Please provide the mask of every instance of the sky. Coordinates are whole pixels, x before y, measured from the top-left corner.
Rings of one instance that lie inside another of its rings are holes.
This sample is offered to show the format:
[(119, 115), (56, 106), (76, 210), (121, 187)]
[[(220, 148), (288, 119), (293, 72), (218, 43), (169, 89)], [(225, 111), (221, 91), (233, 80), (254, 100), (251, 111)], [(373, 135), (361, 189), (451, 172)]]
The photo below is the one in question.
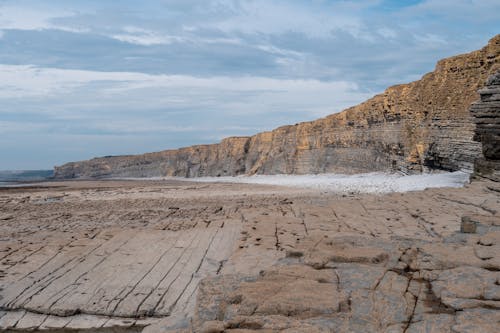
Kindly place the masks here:
[(481, 48), (496, 34), (500, 33), (500, 0), (419, 0), (399, 1), (377, 0), (342, 1), (326, 0), (120, 0), (0, 0), (0, 169), (48, 169), (66, 162), (108, 155), (134, 154), (208, 143), (215, 143), (228, 136), (250, 135), (284, 125), (320, 118), (361, 102), (392, 85), (413, 81), (432, 70), (439, 59)]

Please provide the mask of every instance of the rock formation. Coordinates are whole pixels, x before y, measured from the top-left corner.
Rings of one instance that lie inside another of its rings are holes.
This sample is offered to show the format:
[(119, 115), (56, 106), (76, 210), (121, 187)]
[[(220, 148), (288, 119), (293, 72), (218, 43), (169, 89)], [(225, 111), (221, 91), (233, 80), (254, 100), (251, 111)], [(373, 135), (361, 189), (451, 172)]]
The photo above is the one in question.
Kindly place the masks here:
[(397, 170), (405, 172), (419, 172), (427, 168), (449, 170), (472, 169), (474, 161), (481, 153), (480, 143), (473, 141), (475, 125), (468, 110), (471, 103), (478, 99), (477, 90), (483, 86), (487, 78), (499, 68), (500, 48), (500, 35), (497, 35), (481, 50), (439, 61), (434, 71), (423, 76), (420, 80), (407, 84), (393, 86), (363, 103), (343, 111), (318, 120), (282, 127), (250, 137), (234, 137), (225, 139), (219, 144), (203, 145), (140, 155), (97, 158), (87, 161), (71, 163), (55, 168), (55, 178), (180, 176), (187, 177), (250, 174), (274, 174), (281, 173), (296, 174), (334, 172), (354, 173), (359, 172)]
[(483, 156), (475, 160), (475, 175), (497, 181), (500, 181), (500, 71), (489, 77), (485, 88), (479, 91), (481, 97), (480, 100), (472, 105), (470, 110), (473, 115), (476, 124), (475, 139), (482, 143), (482, 150)]
[[(373, 195), (342, 195), (309, 189), (237, 184), (166, 181), (111, 181), (46, 182), (35, 187), (0, 188), (0, 332), (115, 333), (171, 333), (390, 333), (497, 333), (500, 322), (500, 185), (491, 181), (476, 181), (465, 187)], [(460, 217), (475, 228), (460, 233)]]

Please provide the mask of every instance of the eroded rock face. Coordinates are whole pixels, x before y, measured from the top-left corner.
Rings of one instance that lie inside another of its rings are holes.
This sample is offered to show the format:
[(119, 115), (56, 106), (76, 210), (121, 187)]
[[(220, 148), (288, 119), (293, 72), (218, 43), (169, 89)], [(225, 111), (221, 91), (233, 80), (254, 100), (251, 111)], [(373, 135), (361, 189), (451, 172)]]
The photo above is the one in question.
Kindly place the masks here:
[(275, 174), (280, 173), (297, 174), (333, 172), (349, 173), (398, 169), (409, 172), (419, 172), (426, 168), (435, 168), (449, 170), (472, 169), (473, 162), (480, 152), (480, 144), (473, 141), (474, 124), (468, 111), (470, 104), (478, 98), (477, 90), (483, 86), (489, 74), (499, 67), (500, 35), (496, 35), (483, 50), (439, 61), (434, 72), (426, 74), (421, 80), (388, 88), (384, 93), (376, 96), (361, 104), (325, 118), (292, 126), (285, 126), (249, 137), (234, 137), (225, 139), (219, 144), (197, 146), (140, 155), (98, 158), (87, 161), (71, 163), (55, 168), (55, 178), (73, 178), (122, 176), (129, 177), (174, 176), (188, 177), (250, 174)]
[(500, 181), (500, 70), (489, 77), (485, 87), (479, 91), (480, 96), (480, 100), (472, 105), (470, 111), (474, 117), (474, 122), (476, 123), (475, 140), (482, 142), (482, 156), (475, 160), (475, 174), (478, 176), (488, 178), (496, 181)]

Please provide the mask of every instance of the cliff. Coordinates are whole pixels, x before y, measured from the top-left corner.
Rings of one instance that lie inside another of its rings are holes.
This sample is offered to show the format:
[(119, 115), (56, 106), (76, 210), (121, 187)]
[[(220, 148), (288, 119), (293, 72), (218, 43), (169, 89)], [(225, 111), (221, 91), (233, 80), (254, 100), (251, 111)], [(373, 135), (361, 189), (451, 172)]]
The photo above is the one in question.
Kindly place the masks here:
[(140, 155), (97, 158), (87, 161), (69, 163), (55, 168), (55, 178), (123, 177), (179, 176), (186, 177), (252, 174), (273, 174), (282, 173), (295, 174), (337, 172), (347, 173), (396, 170), (410, 173), (422, 171), (427, 168), (450, 170), (472, 170), (474, 161), (481, 153), (481, 143), (473, 141), (475, 126), (468, 108), (479, 96), (477, 92), (484, 84), (489, 75), (499, 69), (500, 35), (496, 35), (483, 49), (439, 61), (434, 71), (411, 83), (391, 87), (363, 103), (324, 118), (291, 126), (285, 126), (249, 137), (236, 137), (224, 139), (219, 144), (203, 145)]
[(480, 96), (480, 100), (476, 102), (471, 106), (470, 111), (473, 116), (476, 127), (474, 139), (482, 143), (482, 155), (476, 159), (474, 167), (474, 175), (483, 178), (487, 178), (495, 181), (500, 182), (500, 70), (489, 77), (485, 87), (479, 91)]

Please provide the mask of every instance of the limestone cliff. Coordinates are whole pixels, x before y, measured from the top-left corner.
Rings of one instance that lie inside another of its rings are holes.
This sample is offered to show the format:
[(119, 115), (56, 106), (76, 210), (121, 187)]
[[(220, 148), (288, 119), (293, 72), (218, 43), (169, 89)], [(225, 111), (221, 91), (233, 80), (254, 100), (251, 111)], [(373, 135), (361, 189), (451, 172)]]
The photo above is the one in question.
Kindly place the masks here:
[(476, 125), (475, 135), (474, 139), (482, 143), (482, 156), (476, 159), (474, 167), (475, 175), (481, 177), (500, 182), (500, 70), (489, 77), (485, 87), (479, 91), (480, 95), (480, 100), (476, 102), (471, 106), (470, 111), (474, 117)]
[(248, 174), (307, 173), (340, 172), (347, 173), (394, 170), (406, 172), (419, 172), (426, 168), (447, 170), (472, 169), (474, 160), (480, 155), (481, 144), (473, 140), (475, 125), (469, 112), (469, 106), (480, 97), (476, 91), (483, 86), (488, 76), (499, 68), (500, 50), (500, 35), (497, 35), (481, 50), (439, 61), (434, 71), (423, 76), (420, 80), (407, 84), (394, 86), (359, 105), (318, 120), (280, 128), (248, 137), (227, 138), (218, 144), (196, 146), (140, 155), (97, 158), (87, 161), (70, 163), (55, 168), (55, 178), (180, 176), (187, 177)]

